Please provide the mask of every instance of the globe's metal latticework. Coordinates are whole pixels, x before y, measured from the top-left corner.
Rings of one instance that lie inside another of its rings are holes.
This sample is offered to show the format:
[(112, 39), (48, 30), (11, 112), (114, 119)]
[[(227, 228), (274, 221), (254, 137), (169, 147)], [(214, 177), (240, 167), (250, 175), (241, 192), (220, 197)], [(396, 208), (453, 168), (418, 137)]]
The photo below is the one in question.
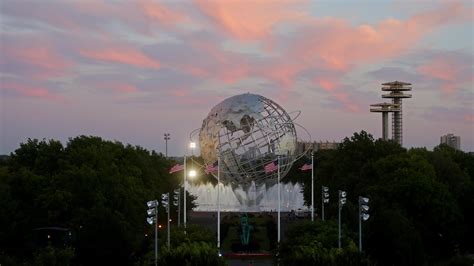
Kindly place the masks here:
[(295, 159), (297, 137), (295, 127), (289, 114), (275, 102), (262, 96), (253, 94), (243, 94), (228, 98), (214, 107), (203, 122), (199, 135), (201, 154), (207, 165), (217, 161), (217, 150), (220, 155), (221, 180), (225, 183), (245, 186), (254, 181), (256, 185), (261, 184), (265, 181), (276, 181), (277, 171), (270, 173), (265, 173), (265, 166), (279, 158), (281, 179), (287, 174)]

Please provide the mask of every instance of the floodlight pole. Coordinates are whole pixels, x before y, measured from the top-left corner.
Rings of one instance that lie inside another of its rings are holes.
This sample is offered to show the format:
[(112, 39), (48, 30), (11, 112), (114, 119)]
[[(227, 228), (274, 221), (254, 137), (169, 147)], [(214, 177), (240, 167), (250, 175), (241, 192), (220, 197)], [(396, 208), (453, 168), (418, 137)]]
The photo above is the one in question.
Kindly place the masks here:
[(178, 211), (178, 227), (180, 227), (181, 223), (181, 188), (179, 188), (178, 197), (178, 207), (177, 205)]
[(324, 190), (324, 186), (322, 186), (321, 189), (321, 208), (322, 214), (321, 218), (323, 222), (325, 219), (324, 206), (324, 202), (325, 198), (324, 195), (325, 191)]
[(281, 235), (280, 229), (281, 229), (280, 221), (281, 203), (281, 192), (280, 175), (280, 155), (278, 155), (278, 162), (277, 166), (278, 172), (278, 216), (278, 235), (277, 239), (278, 243), (280, 243)]
[(220, 221), (221, 223), (220, 214), (220, 154), (218, 149), (217, 152), (217, 161), (218, 165), (217, 174), (217, 182), (218, 180), (217, 187), (217, 246), (219, 254), (220, 254)]
[(311, 220), (313, 223), (314, 219), (314, 154), (312, 151), (311, 158)]
[(165, 146), (165, 155), (166, 159), (168, 157), (167, 154), (168, 150), (168, 146), (167, 144), (169, 139), (170, 141), (170, 133), (166, 133), (164, 134)]
[[(338, 212), (338, 247), (341, 248), (341, 211), (342, 207), (340, 197), (339, 195)], [(340, 196), (340, 191), (339, 194)]]
[(168, 191), (167, 196), (168, 194), (168, 198), (167, 215), (167, 243), (168, 249), (170, 246), (170, 209), (171, 211), (170, 203), (171, 205), (170, 198), (170, 194)]
[(359, 214), (358, 212), (359, 220), (359, 253), (363, 252), (362, 251), (362, 219), (361, 214), (362, 216), (361, 207), (361, 200), (359, 196)]
[(155, 255), (155, 266), (157, 266), (158, 256), (158, 229), (157, 231), (158, 223), (158, 203), (156, 200), (155, 209)]
[(183, 214), (183, 221), (185, 230), (184, 231), (186, 234), (186, 183), (187, 177), (186, 160), (186, 155), (184, 155), (184, 180), (183, 185), (184, 189), (183, 196), (183, 203), (184, 207)]

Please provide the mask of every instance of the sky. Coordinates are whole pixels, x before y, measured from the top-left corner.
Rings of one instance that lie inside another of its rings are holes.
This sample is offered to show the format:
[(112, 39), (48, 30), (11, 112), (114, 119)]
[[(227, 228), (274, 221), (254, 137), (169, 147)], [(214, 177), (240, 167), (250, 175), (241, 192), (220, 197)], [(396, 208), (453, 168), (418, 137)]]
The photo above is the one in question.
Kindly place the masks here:
[[(170, 133), (168, 155), (184, 155), (191, 131), (199, 128), (212, 107), (228, 97), (248, 92), (262, 95), (280, 104), (287, 112), (302, 111), (295, 122), (305, 127), (315, 141), (338, 141), (363, 129), (377, 138), (381, 137), (381, 114), (369, 112), (369, 105), (381, 102), (381, 83), (397, 80), (413, 83), (413, 98), (403, 101), (404, 147), (432, 147), (439, 144), (441, 135), (452, 133), (461, 137), (461, 149), (474, 152), (473, 23), (473, 1), (383, 1), (373, 0), (351, 1), (250, 0), (190, 1), (162, 1), (140, 0), (106, 1), (0, 0), (0, 154), (10, 154), (29, 138), (60, 140), (64, 143), (79, 135), (93, 135), (165, 153), (164, 133)], [(309, 139), (300, 129), (301, 140)]]

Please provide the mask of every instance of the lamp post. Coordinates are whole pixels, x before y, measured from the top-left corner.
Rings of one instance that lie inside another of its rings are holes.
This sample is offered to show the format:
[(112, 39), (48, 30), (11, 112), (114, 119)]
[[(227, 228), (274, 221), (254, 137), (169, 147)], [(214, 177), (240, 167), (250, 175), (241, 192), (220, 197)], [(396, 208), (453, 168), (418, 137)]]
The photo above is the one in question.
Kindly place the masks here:
[(170, 247), (170, 214), (169, 197), (169, 193), (164, 193), (166, 194), (162, 194), (162, 202), (161, 200), (162, 205), (167, 213), (167, 246)]
[(185, 230), (185, 234), (186, 232), (186, 187), (187, 175), (186, 160), (186, 156), (184, 156), (184, 169), (183, 173), (184, 177), (183, 184), (183, 222)]
[(312, 151), (311, 158), (311, 193), (311, 221), (314, 221), (314, 154)]
[(164, 134), (165, 146), (165, 156), (167, 159), (167, 149), (168, 151), (167, 146), (168, 140), (170, 140), (170, 133), (166, 133)]
[[(187, 218), (186, 211), (187, 213), (186, 206), (186, 189), (187, 175), (186, 160), (186, 156), (184, 156), (184, 183), (183, 202), (184, 207), (183, 214), (183, 221), (185, 229), (186, 229), (186, 222)], [(194, 151), (194, 150), (196, 147), (196, 143), (194, 142), (190, 142), (189, 147), (191, 149), (191, 153), (193, 157)], [(189, 175), (191, 177), (195, 177), (196, 175), (196, 171), (194, 170), (190, 170)]]
[(278, 232), (277, 236), (278, 244), (280, 243), (281, 235), (280, 229), (281, 229), (280, 221), (281, 203), (281, 192), (280, 175), (280, 155), (278, 155), (278, 162), (277, 166), (278, 174), (278, 216)]
[(324, 186), (322, 186), (321, 193), (321, 197), (322, 221), (326, 220), (325, 219), (325, 211), (324, 213), (325, 208), (325, 204), (329, 203), (329, 188)]
[(177, 207), (178, 217), (178, 226), (180, 226), (181, 215), (180, 208), (180, 188), (174, 190), (173, 201), (174, 206)]
[(347, 193), (344, 191), (339, 190), (339, 194), (338, 213), (338, 233), (339, 231), (338, 238), (338, 247), (341, 248), (341, 240), (342, 236), (341, 227), (341, 212), (343, 205), (347, 204), (346, 203), (346, 199)]
[(155, 266), (157, 265), (158, 255), (158, 239), (157, 234), (158, 214), (158, 205), (159, 205), (157, 200), (152, 200), (147, 202), (147, 206), (148, 208), (147, 212), (148, 218), (147, 216), (147, 221), (150, 225), (153, 224), (155, 225), (155, 255)]
[(220, 154), (218, 149), (217, 152), (217, 176), (217, 181), (218, 179), (217, 188), (217, 241), (218, 255), (220, 255), (220, 211)]
[(362, 221), (365, 221), (369, 219), (370, 215), (368, 214), (369, 208), (368, 204), (369, 202), (369, 198), (365, 197), (359, 196), (359, 201), (358, 199), (359, 205), (359, 251), (361, 254), (362, 250)]

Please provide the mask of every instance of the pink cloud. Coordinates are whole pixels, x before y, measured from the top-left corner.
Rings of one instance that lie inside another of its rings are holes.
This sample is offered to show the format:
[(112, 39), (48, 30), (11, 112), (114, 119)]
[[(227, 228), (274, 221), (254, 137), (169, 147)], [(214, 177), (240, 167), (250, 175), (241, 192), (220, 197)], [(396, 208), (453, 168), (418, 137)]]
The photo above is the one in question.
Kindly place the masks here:
[(118, 93), (127, 94), (139, 92), (139, 90), (136, 86), (125, 83), (111, 82), (107, 82), (103, 83), (100, 83), (95, 85), (95, 87), (102, 88), (106, 89), (111, 90)]
[(153, 68), (157, 69), (161, 67), (159, 62), (147, 56), (140, 51), (133, 48), (105, 48), (107, 49), (89, 50), (80, 50), (80, 54), (86, 57), (94, 59), (101, 61), (130, 65), (138, 67), (149, 68)]
[(468, 122), (474, 123), (474, 115), (465, 115), (464, 120)]
[(299, 59), (318, 58), (324, 62), (326, 70), (345, 71), (350, 69), (352, 65), (384, 60), (400, 55), (408, 51), (425, 35), (436, 27), (445, 24), (468, 19), (466, 15), (470, 11), (458, 2), (453, 4), (443, 5), (434, 10), (416, 15), (406, 20), (387, 19), (375, 25), (362, 25), (355, 27), (344, 20), (332, 18), (326, 18), (313, 21), (311, 26), (297, 39), (290, 54)]
[(454, 93), (465, 85), (473, 84), (472, 67), (470, 62), (466, 63), (464, 58), (457, 57), (452, 54), (447, 53), (433, 56), (428, 62), (417, 67), (417, 72), (422, 75), (430, 79), (435, 79), (441, 89), (441, 91), (447, 94), (452, 94)]
[(327, 77), (319, 77), (314, 80), (315, 84), (324, 90), (339, 103), (342, 105), (345, 110), (352, 112), (360, 112), (361, 110), (359, 105), (355, 101), (350, 99), (350, 95), (347, 93), (342, 91), (339, 82), (335, 78)]
[(182, 22), (186, 20), (186, 16), (184, 14), (174, 11), (159, 3), (154, 1), (148, 0), (139, 0), (138, 4), (142, 12), (150, 19), (158, 21), (164, 23), (175, 23)]
[(221, 1), (197, 0), (195, 2), (202, 12), (206, 15), (219, 27), (238, 39), (245, 40), (257, 40), (268, 36), (272, 31), (275, 25), (284, 21), (292, 21), (299, 20), (307, 15), (303, 12), (296, 9), (301, 7), (303, 1), (285, 0), (276, 1), (272, 0), (238, 1)]
[(322, 88), (326, 91), (333, 91), (337, 85), (335, 81), (325, 78), (316, 78), (315, 83), (316, 83)]
[(62, 96), (52, 93), (48, 89), (41, 87), (22, 84), (13, 82), (9, 83), (0, 83), (0, 89), (13, 92), (21, 96), (30, 98), (34, 98), (43, 99), (59, 102), (63, 102), (66, 100)]
[(33, 77), (40, 78), (45, 78), (61, 76), (65, 74), (68, 69), (72, 64), (71, 62), (63, 57), (48, 44), (40, 41), (38, 42), (26, 44), (25, 42), (16, 42), (15, 45), (9, 44), (4, 45), (0, 48), (1, 52), (4, 57), (3, 60), (7, 60), (7, 62), (18, 63), (24, 66), (27, 66), (32, 69), (32, 73), (30, 73)]

